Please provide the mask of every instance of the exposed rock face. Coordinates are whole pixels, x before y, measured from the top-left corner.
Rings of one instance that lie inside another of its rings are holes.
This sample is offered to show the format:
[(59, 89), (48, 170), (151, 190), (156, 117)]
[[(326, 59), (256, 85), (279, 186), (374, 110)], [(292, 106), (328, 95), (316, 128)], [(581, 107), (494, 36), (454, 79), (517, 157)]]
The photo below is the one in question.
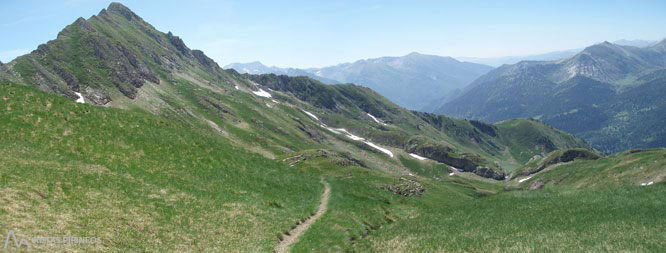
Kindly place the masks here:
[(207, 68), (219, 68), (219, 65), (213, 60), (205, 55), (202, 51), (198, 50), (192, 50), (191, 52), (194, 57), (204, 66)]
[(8, 71), (4, 64), (0, 61), (0, 80), (5, 79), (7, 78), (8, 72)]
[(499, 169), (491, 168), (481, 157), (471, 154), (455, 154), (452, 149), (446, 146), (434, 144), (436, 145), (419, 144), (413, 143), (407, 147), (407, 151), (448, 165), (466, 172), (472, 172), (482, 177), (491, 178), (498, 180), (503, 180), (505, 177), (505, 173)]
[(105, 105), (112, 101), (111, 99), (108, 95), (101, 91), (94, 89), (90, 87), (87, 87), (82, 93), (86, 95), (86, 102), (98, 105)]
[(124, 17), (128, 20), (130, 21), (134, 19), (140, 19), (140, 17), (130, 10), (130, 9), (120, 3), (114, 2), (108, 6), (107, 11), (111, 13), (114, 13), (120, 15)]
[(472, 125), (480, 131), (493, 137), (496, 137), (497, 135), (496, 127), (492, 125), (488, 124), (479, 121), (473, 120), (469, 120), (470, 124)]
[(305, 124), (301, 121), (303, 120), (293, 117), (291, 118), (298, 123), (298, 129), (308, 135), (310, 138), (319, 143), (321, 143), (325, 140), (325, 136), (317, 129)]
[(554, 157), (550, 157), (540, 166), (538, 171), (542, 170), (547, 166), (559, 163), (568, 162), (572, 161), (576, 159), (593, 160), (599, 159), (601, 157), (597, 154), (587, 150), (575, 149), (571, 149), (565, 151), (560, 155)]
[(184, 56), (189, 56), (190, 54), (190, 50), (185, 44), (182, 40), (182, 39), (177, 36), (175, 36), (170, 32), (167, 33), (167, 39), (168, 37), (170, 43)]
[(519, 174), (526, 176), (539, 172), (551, 165), (567, 162), (573, 161), (577, 159), (591, 160), (595, 160), (601, 158), (600, 155), (589, 150), (583, 149), (569, 149), (565, 150), (560, 150), (554, 151), (546, 156), (538, 165), (539, 166), (526, 170)]
[(383, 188), (395, 194), (400, 195), (406, 197), (417, 197), (422, 195), (425, 191), (425, 187), (418, 182), (417, 181), (405, 178), (401, 178), (399, 184), (386, 186)]

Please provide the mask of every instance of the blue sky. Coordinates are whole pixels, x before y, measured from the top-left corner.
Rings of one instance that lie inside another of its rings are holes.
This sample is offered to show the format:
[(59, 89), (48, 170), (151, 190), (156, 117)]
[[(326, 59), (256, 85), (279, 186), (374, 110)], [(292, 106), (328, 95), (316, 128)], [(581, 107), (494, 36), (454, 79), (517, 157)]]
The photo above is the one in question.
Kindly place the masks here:
[[(666, 36), (666, 0), (587, 1), (530, 1), (522, 0), (484, 1), (385, 1), (371, 0), (349, 1), (239, 1), (209, 0), (167, 1), (129, 0), (120, 1), (161, 31), (171, 31), (182, 38), (190, 48), (202, 50), (222, 65), (234, 62), (246, 62), (258, 60), (268, 65), (299, 67), (318, 67), (367, 58), (404, 55), (413, 52), (450, 56), (487, 57), (534, 54), (583, 47), (606, 40), (633, 39), (660, 40)], [(60, 30), (80, 16), (87, 18), (109, 5), (110, 1), (90, 0), (40, 1), (36, 0), (1, 0), (0, 6), (0, 60), (5, 62), (34, 49), (40, 44), (55, 38)]]

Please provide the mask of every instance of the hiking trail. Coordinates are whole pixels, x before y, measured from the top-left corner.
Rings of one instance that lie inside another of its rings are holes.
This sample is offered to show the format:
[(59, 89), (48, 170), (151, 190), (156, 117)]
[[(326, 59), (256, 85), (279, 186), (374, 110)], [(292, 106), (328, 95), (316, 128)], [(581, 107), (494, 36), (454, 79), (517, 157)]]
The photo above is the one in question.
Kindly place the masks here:
[(274, 252), (281, 253), (288, 252), (289, 246), (298, 241), (299, 237), (327, 211), (328, 206), (328, 202), (330, 194), (330, 187), (328, 183), (324, 181), (321, 182), (324, 184), (324, 191), (321, 197), (319, 207), (316, 213), (312, 216), (307, 218), (307, 220), (299, 224), (294, 228), (289, 231), (289, 235), (285, 235), (284, 237), (275, 248)]

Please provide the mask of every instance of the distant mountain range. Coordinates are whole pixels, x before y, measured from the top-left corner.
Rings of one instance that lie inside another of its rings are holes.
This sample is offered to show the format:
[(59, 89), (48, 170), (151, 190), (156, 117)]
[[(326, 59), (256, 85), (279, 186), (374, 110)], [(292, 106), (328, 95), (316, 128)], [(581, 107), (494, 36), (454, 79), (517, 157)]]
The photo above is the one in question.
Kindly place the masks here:
[[(465, 87), (477, 78), (496, 67), (506, 64), (513, 64), (523, 61), (549, 61), (569, 58), (581, 52), (584, 48), (580, 48), (533, 55), (521, 56), (510, 56), (491, 58), (460, 57), (456, 59), (450, 57), (446, 57), (413, 53), (400, 57), (384, 57), (362, 60), (351, 63), (345, 63), (322, 68), (310, 68), (304, 69), (267, 66), (258, 61), (247, 63), (232, 63), (223, 68), (234, 69), (240, 73), (257, 74), (265, 74), (269, 73), (292, 76), (306, 76), (330, 84), (353, 83), (368, 87), (380, 93), (396, 103), (409, 109), (428, 112), (432, 112), (460, 94)], [(623, 40), (613, 42), (614, 44), (639, 47), (647, 47), (655, 44), (659, 41), (639, 40)]]
[(294, 76), (307, 76), (329, 84), (342, 83), (353, 83), (371, 88), (399, 105), (414, 110), (424, 110), (433, 109), (439, 106), (478, 77), (490, 71), (492, 67), (474, 63), (462, 62), (450, 57), (445, 57), (415, 53), (411, 53), (401, 57), (385, 57), (362, 60), (351, 63), (346, 63), (328, 67), (303, 69), (268, 67), (258, 62), (242, 64), (236, 63), (225, 66), (225, 68), (232, 68), (242, 73), (259, 74), (270, 73)]
[(657, 147), (666, 145), (666, 97), (666, 39), (656, 44), (641, 48), (604, 42), (587, 48), (572, 57), (554, 61), (524, 61), (514, 65), (504, 65), (479, 78), (467, 87), (462, 95), (442, 106), (436, 112), (459, 117), (478, 119), (493, 122), (514, 118), (527, 117), (538, 118), (556, 127), (583, 137), (599, 149), (610, 152), (639, 147)]
[(229, 69), (234, 69), (240, 73), (249, 74), (270, 74), (294, 76), (306, 76), (320, 81), (329, 84), (338, 84), (341, 82), (331, 79), (330, 79), (316, 75), (316, 71), (312, 71), (312, 69), (307, 70), (295, 68), (283, 68), (272, 66), (267, 66), (258, 61), (247, 63), (233, 63), (225, 66), (224, 68)]
[[(578, 48), (566, 50), (556, 51), (539, 54), (520, 56), (489, 57), (488, 58), (478, 57), (458, 57), (459, 60), (482, 64), (495, 67), (498, 67), (505, 64), (515, 64), (522, 61), (546, 61), (557, 60), (571, 57), (582, 51), (585, 48)], [(646, 40), (631, 40), (621, 39), (623, 40), (614, 41), (613, 44), (638, 47), (646, 47), (658, 43), (658, 41)]]

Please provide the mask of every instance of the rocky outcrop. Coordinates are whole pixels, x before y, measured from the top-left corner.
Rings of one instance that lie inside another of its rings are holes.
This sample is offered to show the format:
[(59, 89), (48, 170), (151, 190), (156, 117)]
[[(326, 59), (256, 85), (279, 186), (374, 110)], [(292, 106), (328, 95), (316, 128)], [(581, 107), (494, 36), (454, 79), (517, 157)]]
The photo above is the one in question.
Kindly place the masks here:
[(419, 143), (413, 140), (412, 140), (406, 149), (409, 153), (413, 153), (451, 166), (466, 172), (471, 172), (483, 177), (499, 180), (503, 180), (505, 178), (505, 174), (500, 168), (495, 168), (482, 158), (473, 154), (460, 154), (456, 153), (450, 148), (446, 146), (437, 144), (427, 144)]
[(479, 121), (474, 120), (470, 120), (469, 123), (480, 131), (493, 137), (497, 137), (497, 133), (496, 126), (492, 125)]
[(218, 64), (213, 60), (204, 54), (202, 51), (198, 50), (192, 50), (191, 52), (192, 54), (197, 60), (200, 63), (205, 67), (210, 69), (212, 68), (216, 68), (214, 69), (220, 68)]
[(325, 140), (325, 136), (317, 129), (305, 124), (302, 120), (298, 118), (292, 117), (292, 121), (293, 120), (298, 123), (297, 128), (304, 133), (313, 140), (317, 142), (317, 143), (321, 143)]
[(131, 21), (134, 19), (140, 19), (140, 17), (130, 10), (130, 9), (120, 3), (114, 2), (110, 4), (106, 10), (109, 13), (114, 13), (124, 17), (128, 20)]
[(0, 80), (8, 79), (9, 73), (7, 72), (9, 72), (4, 64), (0, 61)]
[(100, 90), (89, 87), (86, 87), (81, 93), (85, 94), (86, 103), (89, 103), (97, 105), (105, 105), (110, 102), (111, 102), (111, 98), (104, 92)]
[(417, 197), (422, 195), (425, 191), (425, 187), (417, 181), (410, 179), (404, 178), (400, 178), (400, 183), (393, 185), (388, 185), (383, 188), (395, 194), (406, 197)]
[(182, 40), (182, 39), (177, 36), (173, 35), (171, 32), (167, 32), (167, 37), (170, 43), (184, 56), (189, 56), (190, 54), (190, 50), (185, 44)]
[(319, 159), (323, 158), (332, 160), (337, 165), (345, 167), (354, 166), (368, 168), (368, 167), (364, 162), (357, 159), (353, 158), (351, 154), (347, 153), (339, 153), (324, 149), (319, 149), (313, 152), (307, 152), (283, 159), (283, 162), (286, 162), (289, 166), (293, 166), (299, 163), (309, 160), (315, 159)]
[(560, 163), (570, 162), (578, 159), (587, 160), (595, 160), (601, 158), (600, 155), (590, 150), (584, 149), (571, 149), (557, 150), (550, 153), (539, 162), (537, 166), (528, 167), (527, 169), (512, 176), (514, 178), (519, 175), (527, 176), (541, 171), (549, 166)]
[(547, 157), (539, 168), (539, 171), (550, 165), (559, 163), (568, 162), (572, 161), (576, 159), (591, 160), (595, 160), (601, 158), (601, 156), (589, 150), (581, 149), (568, 149), (557, 155)]

